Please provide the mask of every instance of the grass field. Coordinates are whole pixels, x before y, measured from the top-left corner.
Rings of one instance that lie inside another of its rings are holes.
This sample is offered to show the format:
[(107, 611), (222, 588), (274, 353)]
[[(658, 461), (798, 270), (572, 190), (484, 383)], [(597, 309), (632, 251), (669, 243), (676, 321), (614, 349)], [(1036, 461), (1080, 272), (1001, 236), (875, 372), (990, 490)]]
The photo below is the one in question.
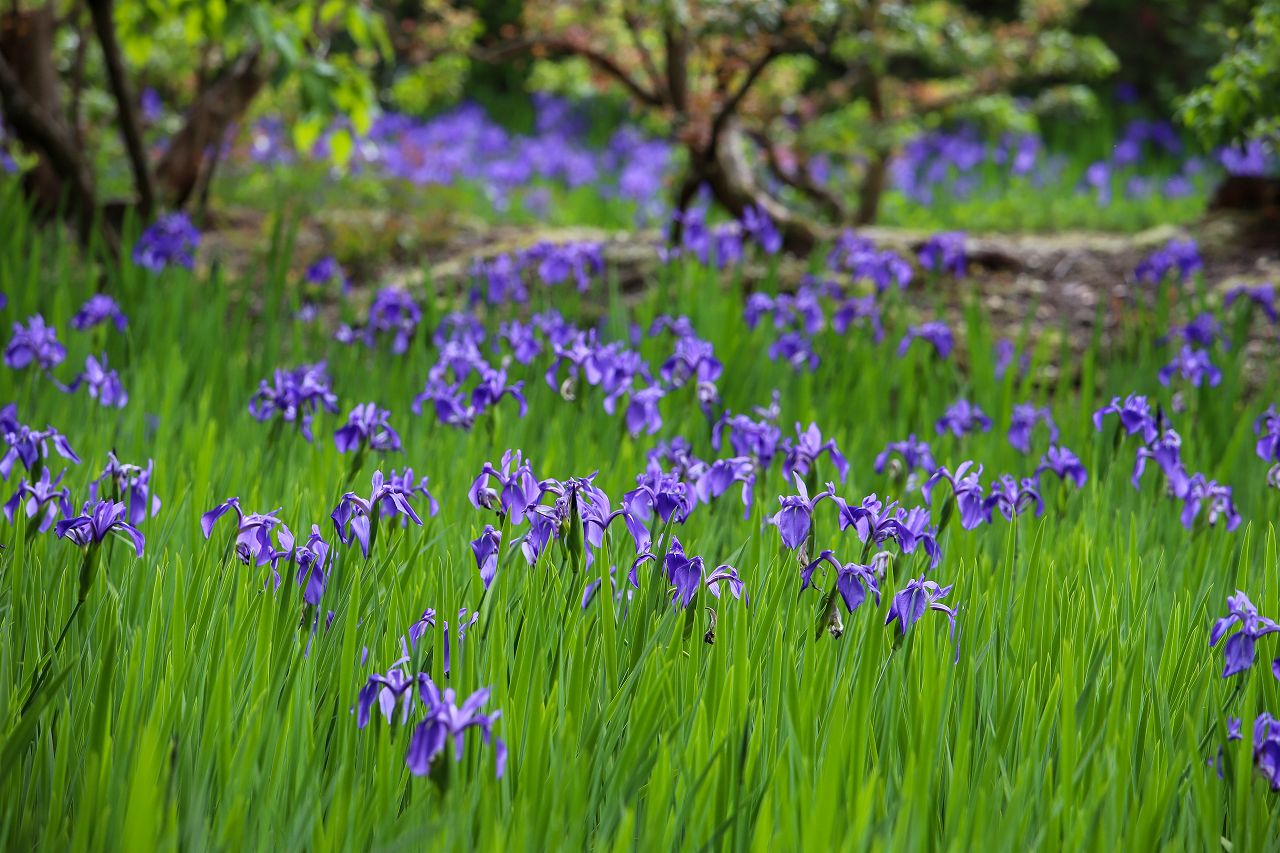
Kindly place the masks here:
[[(735, 273), (679, 258), (631, 305), (617, 299), (606, 271), (583, 293), (528, 277), (529, 304), (478, 304), (483, 358), (496, 367), (512, 348), (491, 349), (500, 322), (552, 308), (637, 352), (664, 393), (656, 435), (630, 435), (623, 414), (645, 381), (630, 376), (611, 415), (602, 389), (580, 380), (570, 402), (544, 379), (552, 353), (508, 364), (529, 405), (503, 398), (463, 430), (410, 407), (442, 356), (432, 334), (462, 300), (414, 293), (423, 317), (399, 355), (386, 335), (370, 346), (335, 343), (330, 325), (299, 322), (287, 226), (261, 238), (262, 289), (172, 265), (156, 274), (124, 260), (101, 268), (129, 323), (77, 331), (68, 324), (98, 284), (91, 263), (28, 220), (10, 189), (0, 208), (0, 285), (5, 329), (41, 312), (68, 350), (52, 373), (66, 385), (88, 355), (105, 353), (129, 397), (124, 408), (104, 407), (82, 389), (66, 394), (36, 368), (0, 369), (0, 403), (15, 401), (20, 422), (63, 432), (82, 463), (49, 455), (77, 511), (109, 456), (155, 469), (149, 487), (163, 505), (139, 523), (144, 554), (115, 536), (88, 552), (17, 514), (0, 529), (0, 849), (453, 849), (1273, 849), (1280, 830), (1273, 792), (1253, 762), (1255, 715), (1280, 709), (1280, 687), (1267, 666), (1278, 640), (1262, 636), (1254, 669), (1223, 679), (1223, 649), (1208, 634), (1238, 588), (1270, 616), (1280, 616), (1279, 494), (1255, 450), (1254, 421), (1275, 399), (1276, 371), (1242, 375), (1246, 301), (1221, 314), (1233, 346), (1208, 349), (1223, 380), (1197, 389), (1157, 379), (1180, 345), (1160, 342), (1172, 321), (1223, 309), (1192, 282), (1142, 289), (1124, 348), (1104, 354), (1096, 344), (1046, 384), (1040, 367), (1065, 357), (1049, 341), (1013, 341), (1030, 364), (996, 374), (995, 340), (977, 305), (969, 307), (949, 359), (919, 339), (897, 355), (906, 327), (922, 322), (891, 289), (879, 298), (884, 341), (857, 325), (838, 335), (831, 324), (839, 299), (818, 298), (824, 324), (803, 334), (821, 361), (812, 372), (767, 357), (781, 333), (769, 319), (748, 330)], [(515, 544), (531, 527), (474, 507), (467, 492), (485, 464), (519, 448), (539, 478), (595, 477), (615, 509), (658, 442), (680, 437), (705, 461), (732, 456), (729, 441), (713, 450), (713, 420), (766, 405), (778, 390), (782, 436), (812, 421), (849, 461), (847, 480), (823, 454), (805, 477), (812, 496), (829, 480), (853, 508), (868, 494), (923, 506), (918, 484), (873, 468), (878, 453), (912, 433), (929, 442), (938, 465), (983, 464), (986, 495), (996, 474), (1031, 477), (1050, 442), (1045, 424), (1033, 427), (1029, 454), (1013, 448), (1007, 435), (1016, 403), (1044, 405), (1089, 475), (1080, 490), (1046, 472), (1037, 486), (1045, 507), (964, 527), (944, 482), (932, 492), (941, 562), (839, 528), (835, 500), (818, 502), (804, 550), (864, 564), (879, 547), (890, 553), (877, 587), (832, 636), (824, 605), (836, 577), (822, 566), (802, 592), (802, 561), (768, 520), (799, 487), (759, 458), (746, 519), (738, 483), (676, 523), (648, 522), (648, 532), (678, 537), (688, 555), (735, 567), (745, 586), (742, 600), (695, 581), (688, 610), (670, 604), (669, 587), (689, 584), (644, 562), (633, 594), (625, 578), (638, 548), (619, 517), (594, 549), (573, 512), (532, 567)], [(396, 668), (465, 697), (486, 688), (493, 735), (509, 752), (499, 779), (497, 744), (468, 729), (460, 761), (449, 745), (420, 777), (405, 764), (415, 726), (429, 712), (415, 697), (408, 723), (377, 713), (360, 729), (355, 708), (369, 676)], [(1092, 413), (1123, 394), (1147, 394), (1179, 432), (1184, 466), (1230, 486), (1243, 523), (1233, 531), (1205, 505), (1189, 530), (1154, 461), (1136, 489), (1130, 480), (1142, 435), (1122, 435), (1112, 415), (1095, 431)], [(244, 565), (229, 546), (234, 512), (203, 536), (200, 515), (235, 495), (247, 513), (277, 510), (302, 545), (314, 523), (332, 548), (320, 605), (306, 604), (294, 553), (277, 556), (278, 589), (269, 566)], [(408, 467), (427, 477), (439, 514), (417, 497), (422, 526), (378, 518), (369, 557), (337, 540), (331, 513), (348, 490), (367, 496), (374, 472)], [(325, 360), (339, 412), (318, 412), (311, 443), (290, 424), (251, 417), (250, 398), (274, 370)], [(685, 316), (723, 366), (710, 419), (695, 382), (660, 378), (678, 336), (648, 329), (658, 315)], [(356, 404), (388, 408), (403, 451), (339, 454), (333, 436)], [(904, 634), (886, 619), (910, 579), (953, 586), (954, 641), (944, 612), (928, 611)], [(961, 396), (983, 408), (994, 426), (959, 438), (934, 425)], [(473, 547), (489, 524), (501, 535), (495, 575), (486, 590)], [(599, 593), (583, 608), (584, 588), (616, 567), (618, 596)], [(99, 568), (78, 611), (81, 568), (92, 558)], [(1228, 717), (1243, 717), (1243, 741), (1228, 742)], [(350, 312), (360, 314), (369, 294), (353, 293)], [(403, 637), (422, 631), (403, 664)], [(15, 464), (6, 491), (27, 474)]]

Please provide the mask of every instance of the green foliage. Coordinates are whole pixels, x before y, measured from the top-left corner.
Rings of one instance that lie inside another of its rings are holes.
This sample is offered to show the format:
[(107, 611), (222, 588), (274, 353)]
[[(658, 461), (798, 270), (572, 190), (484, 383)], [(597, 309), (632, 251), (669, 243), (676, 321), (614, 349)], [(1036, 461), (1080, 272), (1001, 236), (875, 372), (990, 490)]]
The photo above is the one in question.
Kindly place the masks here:
[(1280, 1), (1264, 0), (1254, 10), (1252, 19), (1243, 31), (1234, 32), (1230, 49), (1208, 73), (1208, 82), (1187, 96), (1181, 104), (1181, 118), (1207, 145), (1238, 143), (1251, 139), (1273, 139), (1280, 136)]

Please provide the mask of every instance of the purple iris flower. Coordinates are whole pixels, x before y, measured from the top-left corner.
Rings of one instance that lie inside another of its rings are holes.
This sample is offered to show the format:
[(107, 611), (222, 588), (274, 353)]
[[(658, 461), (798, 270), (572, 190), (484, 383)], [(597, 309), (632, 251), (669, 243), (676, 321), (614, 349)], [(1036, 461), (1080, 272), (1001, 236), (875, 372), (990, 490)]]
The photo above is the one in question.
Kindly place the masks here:
[(878, 585), (877, 576), (883, 572), (883, 567), (889, 556), (888, 552), (880, 552), (874, 555), (869, 564), (847, 563), (843, 564), (835, 559), (833, 551), (824, 549), (817, 558), (805, 566), (801, 573), (802, 591), (812, 585), (813, 576), (817, 568), (825, 562), (836, 570), (836, 589), (850, 615), (864, 603), (868, 592), (873, 595), (877, 606), (880, 602), (881, 593)]
[(841, 301), (832, 316), (832, 328), (839, 334), (843, 335), (855, 324), (863, 324), (871, 329), (873, 342), (879, 344), (883, 339), (885, 334), (878, 305), (874, 293), (860, 297), (849, 297)]
[(1101, 431), (1104, 417), (1109, 414), (1115, 414), (1119, 416), (1121, 426), (1128, 435), (1141, 434), (1144, 442), (1150, 443), (1155, 440), (1159, 432), (1155, 416), (1152, 414), (1150, 405), (1146, 397), (1137, 395), (1129, 395), (1122, 399), (1114, 396), (1111, 403), (1097, 410), (1092, 417), (1096, 430)]
[(781, 509), (768, 520), (779, 529), (783, 545), (790, 550), (794, 550), (803, 544), (809, 533), (812, 522), (812, 515), (816, 504), (825, 499), (833, 496), (833, 490), (829, 488), (810, 499), (807, 489), (802, 479), (795, 477), (798, 495), (778, 497)]
[[(995, 356), (994, 373), (997, 379), (1003, 379), (1012, 363), (1017, 351), (1014, 343), (1006, 339), (1001, 339), (995, 345)], [(1027, 360), (1024, 354), (1024, 365)]]
[(349, 414), (348, 422), (334, 433), (335, 444), (340, 453), (369, 449), (381, 452), (398, 452), (402, 449), (399, 435), (388, 423), (390, 411), (377, 408), (375, 403), (371, 402), (355, 406)]
[(879, 544), (896, 536), (897, 530), (897, 520), (895, 514), (898, 502), (892, 501), (886, 506), (879, 500), (877, 495), (872, 494), (865, 497), (860, 504), (850, 505), (842, 498), (836, 495), (832, 498), (838, 508), (839, 527), (842, 531), (850, 527), (854, 528), (861, 542), (866, 543), (870, 541)]
[(1181, 241), (1175, 239), (1142, 260), (1134, 270), (1134, 277), (1139, 281), (1155, 284), (1174, 274), (1180, 282), (1186, 283), (1194, 273), (1203, 268), (1203, 264), (1196, 242), (1192, 240)]
[(908, 510), (899, 506), (895, 513), (896, 531), (895, 536), (903, 554), (912, 554), (918, 549), (923, 551), (930, 561), (930, 569), (936, 568), (941, 560), (941, 549), (937, 542), (937, 528), (929, 524), (930, 512), (923, 507), (914, 507)]
[[(886, 626), (897, 620), (902, 637), (906, 635), (912, 625), (922, 617), (928, 609), (946, 614), (950, 625), (951, 642), (955, 642), (956, 621), (954, 609), (939, 602), (951, 593), (952, 586), (941, 587), (935, 582), (926, 580), (922, 577), (911, 580), (902, 590), (895, 595), (889, 607), (885, 622)], [(956, 659), (958, 662), (959, 648), (957, 643), (956, 652)]]
[(1042, 423), (1048, 428), (1051, 443), (1056, 442), (1059, 436), (1059, 431), (1049, 407), (1038, 407), (1033, 404), (1014, 404), (1008, 436), (1011, 445), (1025, 454), (1030, 451), (1031, 431), (1037, 423)]
[(81, 516), (64, 519), (56, 523), (55, 532), (58, 537), (70, 539), (77, 546), (93, 546), (99, 544), (111, 533), (127, 537), (132, 541), (138, 557), (142, 556), (145, 544), (145, 537), (139, 530), (125, 520), (126, 508), (124, 503), (100, 501), (95, 504), (88, 502), (84, 503)]
[[(489, 697), (490, 691), (487, 687), (477, 691), (465, 700), (461, 706), (456, 705), (456, 696), (453, 688), (447, 688), (441, 693), (429, 679), (422, 677), (419, 682), (420, 697), (428, 708), (427, 716), (415, 727), (406, 756), (406, 764), (413, 775), (421, 776), (429, 773), (433, 762), (445, 749), (449, 739), (453, 738), (455, 749), (455, 760), (460, 761), (463, 755), (464, 733), (474, 727), (479, 730), (485, 745), (491, 742), (493, 724), (501, 713), (484, 714), (480, 712)], [(500, 778), (504, 773), (508, 749), (501, 740), (494, 738), (496, 775)]]
[(40, 479), (32, 483), (24, 481), (20, 482), (17, 490), (3, 506), (4, 513), (8, 521), (12, 523), (16, 513), (20, 508), (28, 519), (34, 518), (43, 511), (44, 515), (36, 528), (42, 533), (47, 531), (60, 516), (64, 518), (72, 515), (69, 489), (65, 486), (58, 488), (66, 472), (60, 472), (57, 477), (52, 479), (48, 469), (44, 468)]
[[(238, 520), (234, 548), (237, 556), (245, 565), (263, 566), (269, 564), (273, 566), (282, 558), (289, 558), (293, 552), (294, 536), (287, 526), (276, 516), (277, 510), (267, 513), (243, 513), (238, 497), (232, 497), (212, 509), (201, 516), (201, 528), (206, 540), (210, 538), (214, 525), (227, 512), (234, 510)], [(275, 543), (271, 537), (275, 531)]]
[(83, 331), (94, 327), (110, 320), (120, 332), (124, 332), (128, 324), (126, 318), (117, 302), (111, 296), (104, 294), (95, 294), (88, 299), (72, 318), (71, 325), (75, 329)]
[(723, 369), (722, 363), (715, 357), (712, 344), (694, 336), (683, 336), (676, 340), (673, 355), (664, 362), (659, 369), (660, 376), (673, 388), (678, 388), (693, 380), (700, 382), (716, 382), (721, 376)]
[(0, 424), (0, 436), (8, 446), (0, 460), (0, 478), (8, 479), (15, 461), (20, 461), (28, 472), (34, 472), (48, 457), (49, 444), (58, 455), (76, 464), (81, 461), (72, 449), (64, 436), (51, 426), (42, 431), (35, 431), (16, 421), (16, 409), (7, 406), (4, 411), (12, 413), (6, 423)]
[(1222, 380), (1221, 370), (1211, 363), (1208, 350), (1195, 348), (1185, 344), (1171, 362), (1159, 371), (1158, 378), (1162, 385), (1168, 386), (1175, 373), (1194, 387), (1199, 387), (1207, 382), (1209, 386), (1217, 386)]
[(945, 271), (958, 278), (962, 278), (966, 271), (967, 259), (965, 249), (965, 234), (961, 232), (940, 232), (929, 237), (918, 251), (918, 258), (922, 267), (927, 270), (940, 273)]
[(552, 507), (532, 506), (525, 512), (531, 528), (521, 540), (521, 551), (530, 566), (534, 566), (551, 541), (559, 537), (561, 528), (560, 520)]
[(1131, 478), (1134, 488), (1138, 488), (1148, 460), (1155, 461), (1166, 477), (1175, 496), (1184, 492), (1187, 478), (1181, 458), (1181, 438), (1175, 430), (1167, 429), (1146, 446), (1138, 449), (1135, 458), (1135, 464)]
[(275, 370), (272, 383), (262, 380), (249, 405), (249, 412), (257, 421), (264, 422), (278, 414), (283, 422), (296, 424), (300, 432), (309, 443), (314, 437), (311, 426), (315, 413), (320, 409), (337, 414), (337, 397), (331, 389), (325, 363), (319, 362), (314, 364), (304, 364), (293, 370)]
[(65, 389), (69, 393), (73, 393), (83, 384), (87, 388), (90, 398), (98, 400), (101, 405), (108, 407), (122, 408), (127, 404), (128, 395), (122, 385), (117, 371), (108, 368), (106, 357), (104, 354), (101, 361), (92, 356), (86, 357), (84, 371), (77, 375)]
[(908, 472), (914, 471), (918, 469), (930, 474), (937, 468), (931, 453), (931, 448), (927, 442), (920, 440), (912, 433), (904, 441), (890, 442), (874, 461), (874, 469), (877, 474), (883, 473), (893, 455), (900, 456)]
[(913, 340), (920, 339), (932, 345), (937, 356), (942, 359), (949, 358), (954, 348), (954, 337), (950, 328), (944, 322), (932, 321), (909, 327), (899, 344), (897, 352), (899, 357), (905, 356)]
[(483, 321), (475, 314), (468, 311), (453, 311), (443, 317), (433, 332), (432, 341), (436, 347), (443, 348), (449, 342), (479, 345), (486, 341), (487, 334)]
[(622, 500), (624, 522), (632, 536), (638, 550), (643, 550), (651, 541), (648, 526), (655, 516), (664, 523), (673, 522), (682, 525), (696, 505), (693, 490), (674, 473), (664, 472), (656, 462), (651, 461), (645, 472), (637, 476), (637, 488), (624, 494)]
[(769, 215), (762, 207), (751, 205), (744, 209), (742, 223), (744, 229), (754, 242), (768, 255), (776, 255), (782, 249), (782, 239), (780, 234)]
[(13, 336), (4, 351), (4, 363), (12, 369), (18, 370), (34, 363), (46, 372), (62, 362), (66, 356), (65, 347), (58, 341), (56, 329), (46, 324), (42, 316), (36, 313), (30, 317), (26, 326), (16, 322), (13, 325)]
[(628, 433), (634, 437), (643, 434), (654, 435), (661, 429), (663, 421), (658, 404), (667, 393), (660, 385), (654, 385), (635, 392), (631, 395), (624, 417)]
[(1207, 521), (1210, 526), (1216, 525), (1219, 520), (1225, 520), (1226, 531), (1233, 531), (1241, 524), (1242, 519), (1234, 504), (1232, 488), (1208, 479), (1201, 473), (1197, 473), (1185, 480), (1185, 486), (1175, 491), (1175, 496), (1184, 501), (1184, 507), (1181, 517), (1182, 524), (1190, 531), (1203, 508), (1208, 507)]
[(1258, 456), (1266, 462), (1280, 462), (1280, 412), (1273, 404), (1256, 420), (1253, 427), (1255, 435), (1259, 437), (1255, 448)]
[(980, 482), (982, 466), (978, 465), (970, 470), (974, 463), (966, 461), (959, 466), (954, 473), (944, 466), (939, 467), (920, 489), (927, 505), (931, 505), (932, 490), (939, 481), (945, 480), (951, 485), (955, 503), (961, 514), (961, 524), (964, 529), (974, 529), (989, 521), (984, 505), (983, 489)]
[(708, 465), (704, 463), (702, 467), (695, 472), (695, 490), (699, 501), (707, 503), (721, 496), (736, 482), (742, 483), (741, 496), (745, 508), (744, 517), (749, 517), (750, 509), (753, 504), (756, 464), (750, 457), (741, 456), (716, 460)]
[(1040, 516), (1044, 511), (1044, 503), (1039, 493), (1037, 481), (1032, 478), (1025, 478), (1020, 481), (1010, 475), (1004, 474), (991, 483), (989, 496), (983, 501), (988, 522), (993, 518), (993, 510), (998, 510), (1006, 519), (1011, 521), (1029, 507), (1034, 506), (1036, 510), (1035, 515)]
[(816, 371), (822, 360), (814, 349), (812, 340), (802, 332), (791, 331), (781, 334), (768, 348), (766, 354), (771, 360), (784, 362), (797, 372), (805, 368), (810, 372)]
[(850, 466), (833, 439), (824, 442), (820, 431), (816, 423), (811, 423), (807, 429), (802, 429), (801, 424), (796, 422), (797, 440), (787, 444), (782, 467), (783, 476), (790, 481), (794, 476), (807, 477), (820, 454), (826, 453), (841, 482), (845, 481)]
[(720, 565), (706, 577), (704, 583), (713, 596), (718, 599), (720, 595), (720, 583), (725, 583), (729, 591), (735, 599), (743, 599), (744, 584), (734, 567), (727, 565)]
[(423, 522), (408, 501), (407, 496), (401, 487), (384, 479), (383, 471), (379, 470), (372, 475), (370, 496), (366, 499), (352, 492), (345, 493), (331, 514), (338, 538), (345, 545), (350, 545), (353, 540), (359, 543), (364, 558), (368, 558), (376, 517), (383, 505), (389, 505), (420, 527)]
[[(500, 470), (488, 463), (484, 463), (481, 473), (473, 482), (468, 492), (468, 498), (472, 505), (478, 509), (492, 510), (508, 517), (516, 526), (522, 523), (528, 510), (537, 505), (543, 493), (542, 485), (535, 476), (530, 463), (523, 459), (520, 450), (507, 450), (502, 457)], [(496, 481), (497, 489), (490, 486), (491, 480)]]
[(1232, 635), (1225, 644), (1224, 651), (1226, 664), (1222, 675), (1226, 678), (1249, 669), (1254, 664), (1256, 640), (1269, 634), (1280, 632), (1280, 625), (1268, 618), (1260, 616), (1256, 607), (1242, 591), (1237, 590), (1234, 596), (1228, 596), (1228, 615), (1217, 620), (1211, 630), (1209, 641), (1211, 647), (1215, 646), (1234, 625), (1239, 624), (1241, 630)]
[(1194, 345), (1207, 348), (1212, 346), (1221, 334), (1221, 325), (1216, 316), (1209, 312), (1203, 312), (1184, 325), (1175, 325), (1171, 331), (1173, 337), (1182, 339), (1189, 345)]
[(678, 538), (673, 537), (664, 559), (668, 582), (673, 589), (672, 604), (678, 604), (682, 608), (687, 608), (703, 581), (704, 562), (701, 556), (687, 557)]
[(413, 709), (413, 689), (421, 681), (427, 681), (427, 676), (423, 674), (410, 678), (401, 667), (407, 662), (403, 659), (392, 666), (385, 675), (377, 673), (372, 674), (357, 695), (357, 728), (362, 729), (368, 725), (371, 709), (376, 701), (388, 723), (393, 723), (397, 707), (401, 712), (401, 724), (407, 723)]
[(303, 590), (304, 601), (313, 606), (318, 606), (325, 591), (328, 577), (325, 565), (331, 548), (322, 537), (318, 525), (313, 524), (311, 533), (306, 543), (297, 547), (294, 557), (298, 567), (296, 582)]
[(325, 256), (312, 263), (305, 272), (304, 277), (307, 284), (320, 287), (337, 284), (343, 293), (349, 292), (349, 283), (341, 267), (333, 256)]
[(781, 430), (767, 419), (755, 420), (746, 415), (731, 415), (726, 412), (713, 428), (711, 444), (715, 450), (720, 451), (724, 431), (726, 427), (730, 429), (729, 442), (736, 456), (758, 459), (761, 469), (767, 469), (780, 448), (782, 440)]
[(1083, 487), (1087, 479), (1087, 472), (1079, 458), (1070, 450), (1055, 444), (1050, 446), (1034, 473), (1037, 482), (1041, 474), (1047, 471), (1056, 474), (1062, 481), (1071, 481), (1078, 489)]
[(88, 486), (89, 499), (96, 502), (100, 498), (126, 502), (128, 509), (127, 519), (131, 525), (140, 525), (150, 514), (153, 518), (161, 509), (161, 500), (151, 492), (150, 482), (154, 466), (153, 460), (149, 460), (146, 467), (120, 462), (113, 451), (108, 453), (109, 460), (101, 475)]
[(975, 430), (986, 432), (992, 428), (992, 420), (977, 406), (962, 398), (951, 405), (942, 418), (935, 422), (935, 429), (939, 435), (949, 431), (958, 438), (962, 437)]
[(683, 315), (676, 317), (665, 314), (656, 317), (650, 325), (647, 333), (649, 337), (655, 337), (664, 332), (668, 332), (677, 338), (696, 337), (696, 331), (690, 319)]
[(472, 391), (471, 398), (471, 419), (496, 405), (504, 397), (510, 396), (519, 406), (518, 415), (522, 418), (526, 416), (528, 408), (526, 399), (522, 392), (525, 381), (519, 380), (509, 385), (507, 383), (507, 372), (505, 368), (491, 368), (483, 364), (480, 369), (480, 381)]
[(501, 532), (487, 524), (480, 536), (470, 544), (486, 591), (495, 577), (498, 566)]
[(136, 265), (157, 273), (173, 263), (191, 270), (194, 266), (194, 253), (202, 237), (185, 213), (172, 213), (159, 218), (143, 232), (134, 247), (132, 257)]
[(530, 324), (526, 324), (516, 320), (502, 324), (499, 331), (500, 336), (507, 341), (516, 362), (526, 365), (530, 364), (543, 352), (543, 344), (536, 336), (534, 327)]
[(1242, 285), (1234, 287), (1227, 291), (1223, 298), (1223, 308), (1228, 308), (1239, 299), (1243, 298), (1259, 309), (1274, 324), (1280, 323), (1280, 312), (1277, 308), (1276, 288), (1270, 282), (1252, 287)]
[(373, 346), (378, 336), (390, 336), (392, 340), (391, 351), (398, 355), (406, 352), (422, 318), (422, 312), (415, 300), (404, 290), (394, 287), (386, 287), (377, 293), (369, 309), (366, 344)]
[(908, 261), (893, 251), (877, 249), (869, 239), (858, 235), (850, 229), (841, 234), (827, 259), (828, 268), (835, 271), (846, 271), (856, 280), (870, 280), (879, 294), (893, 286), (904, 291), (912, 278), (912, 268)]
[[(401, 474), (395, 468), (386, 479), (391, 491), (409, 501), (415, 500), (415, 496), (420, 495), (426, 498), (429, 517), (435, 517), (439, 511), (438, 502), (428, 490), (428, 477), (424, 475), (420, 480), (415, 480), (414, 471), (407, 466)], [(407, 527), (410, 520), (408, 515), (400, 512), (398, 503), (389, 497), (384, 497), (380, 504), (381, 514), (388, 516), (400, 516), (402, 527)]]

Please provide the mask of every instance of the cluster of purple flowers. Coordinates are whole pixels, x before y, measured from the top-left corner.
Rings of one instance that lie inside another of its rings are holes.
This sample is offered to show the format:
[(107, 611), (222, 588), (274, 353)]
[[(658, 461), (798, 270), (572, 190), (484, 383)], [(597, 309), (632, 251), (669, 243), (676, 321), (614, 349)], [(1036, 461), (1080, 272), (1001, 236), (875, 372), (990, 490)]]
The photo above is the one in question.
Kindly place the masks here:
[(1203, 261), (1199, 252), (1198, 246), (1194, 240), (1181, 240), (1170, 240), (1164, 247), (1156, 250), (1142, 260), (1134, 269), (1134, 278), (1141, 282), (1157, 284), (1171, 277), (1184, 284), (1190, 280), (1193, 275), (1203, 269)]
[(320, 362), (313, 364), (304, 364), (292, 370), (277, 369), (270, 381), (264, 379), (250, 401), (249, 412), (256, 420), (264, 422), (278, 417), (280, 421), (294, 425), (309, 443), (314, 439), (312, 424), (315, 414), (320, 410), (337, 413), (337, 396), (332, 391), (325, 363)]
[(160, 217), (142, 233), (133, 249), (133, 263), (157, 274), (171, 264), (191, 269), (194, 265), (194, 253), (202, 237), (187, 215), (179, 212)]
[(1234, 504), (1232, 488), (1218, 483), (1201, 473), (1189, 473), (1182, 460), (1182, 438), (1166, 421), (1162, 411), (1153, 412), (1147, 398), (1137, 395), (1130, 395), (1123, 399), (1117, 397), (1093, 414), (1095, 428), (1101, 432), (1106, 416), (1116, 415), (1118, 419), (1117, 431), (1130, 435), (1140, 435), (1144, 444), (1136, 452), (1132, 481), (1137, 489), (1148, 462), (1154, 462), (1164, 476), (1168, 495), (1184, 504), (1180, 522), (1190, 530), (1202, 516), (1210, 527), (1222, 522), (1228, 531), (1235, 530), (1243, 521)]
[(407, 352), (422, 317), (421, 308), (407, 291), (398, 287), (385, 287), (378, 291), (369, 307), (366, 324), (358, 327), (341, 325), (335, 335), (336, 340), (344, 344), (362, 343), (371, 348), (376, 347), (379, 340), (391, 338), (390, 351), (399, 356)]

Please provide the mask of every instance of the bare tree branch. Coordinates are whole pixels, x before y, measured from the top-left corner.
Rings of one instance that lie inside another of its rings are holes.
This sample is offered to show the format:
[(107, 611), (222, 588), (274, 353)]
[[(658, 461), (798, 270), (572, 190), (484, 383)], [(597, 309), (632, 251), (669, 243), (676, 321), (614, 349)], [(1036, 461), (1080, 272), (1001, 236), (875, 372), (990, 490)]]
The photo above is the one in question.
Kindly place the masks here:
[(654, 61), (652, 54), (644, 43), (640, 30), (640, 25), (638, 20), (632, 12), (627, 11), (622, 14), (635, 48), (640, 58), (641, 64), (649, 80), (654, 92), (660, 95), (667, 89)]

